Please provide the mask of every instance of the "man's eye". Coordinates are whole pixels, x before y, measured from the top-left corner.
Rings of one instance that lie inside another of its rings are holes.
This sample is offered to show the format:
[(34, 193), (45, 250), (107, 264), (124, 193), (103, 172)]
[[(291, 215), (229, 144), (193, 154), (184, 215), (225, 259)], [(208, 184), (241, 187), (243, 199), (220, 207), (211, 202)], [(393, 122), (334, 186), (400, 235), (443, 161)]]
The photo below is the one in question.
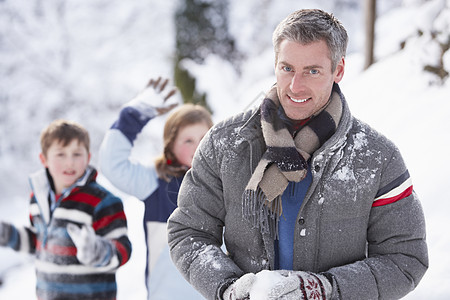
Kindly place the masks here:
[(308, 72), (312, 75), (316, 75), (319, 74), (319, 70), (315, 69), (312, 69)]
[(282, 69), (287, 72), (291, 72), (292, 70), (292, 68), (287, 66), (284, 66)]

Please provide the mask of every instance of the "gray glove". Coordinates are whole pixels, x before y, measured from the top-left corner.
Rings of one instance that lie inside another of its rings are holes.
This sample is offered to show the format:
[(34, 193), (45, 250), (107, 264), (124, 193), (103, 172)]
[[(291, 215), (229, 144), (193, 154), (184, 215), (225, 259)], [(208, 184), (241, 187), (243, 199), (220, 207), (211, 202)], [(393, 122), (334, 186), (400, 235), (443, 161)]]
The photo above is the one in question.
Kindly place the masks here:
[(269, 291), (268, 295), (268, 299), (293, 300), (325, 299), (331, 299), (332, 288), (331, 284), (325, 276), (318, 274), (308, 272), (279, 270), (277, 272), (283, 275), (283, 279), (278, 281)]
[(168, 79), (163, 79), (162, 80), (160, 76), (157, 80), (150, 79), (145, 89), (129, 102), (125, 106), (132, 107), (141, 113), (145, 117), (150, 119), (154, 117), (165, 113), (169, 111), (178, 105), (178, 103), (169, 103), (168, 100), (176, 94), (176, 89), (172, 87), (167, 89), (166, 88), (168, 84)]
[(246, 274), (245, 274), (237, 280), (226, 289), (223, 294), (223, 300), (240, 300), (249, 299), (250, 295), (250, 291), (256, 279), (256, 275), (252, 273), (248, 273)]
[(77, 257), (80, 262), (85, 265), (98, 267), (106, 265), (110, 261), (113, 252), (111, 244), (106, 240), (96, 235), (92, 227), (84, 225), (80, 228), (74, 224), (71, 223), (67, 225), (67, 229), (68, 233), (71, 238), (77, 249)]
[(11, 225), (8, 224), (4, 222), (0, 222), (0, 246), (6, 246), (9, 242), (11, 231)]

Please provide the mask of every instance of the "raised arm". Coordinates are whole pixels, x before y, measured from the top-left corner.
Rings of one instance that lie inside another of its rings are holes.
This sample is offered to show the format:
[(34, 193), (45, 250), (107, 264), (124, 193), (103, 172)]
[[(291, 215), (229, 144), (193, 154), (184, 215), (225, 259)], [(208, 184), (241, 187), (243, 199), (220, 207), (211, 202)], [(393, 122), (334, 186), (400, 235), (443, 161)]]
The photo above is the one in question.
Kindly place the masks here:
[(145, 89), (123, 107), (118, 118), (107, 132), (100, 148), (99, 162), (101, 171), (107, 179), (119, 189), (140, 199), (143, 199), (150, 195), (157, 187), (157, 175), (153, 166), (147, 166), (130, 160), (130, 157), (134, 142), (137, 136), (148, 122), (155, 117), (169, 111), (177, 105), (176, 103), (169, 104), (167, 100), (175, 93), (174, 89), (166, 88), (168, 80), (151, 80)]

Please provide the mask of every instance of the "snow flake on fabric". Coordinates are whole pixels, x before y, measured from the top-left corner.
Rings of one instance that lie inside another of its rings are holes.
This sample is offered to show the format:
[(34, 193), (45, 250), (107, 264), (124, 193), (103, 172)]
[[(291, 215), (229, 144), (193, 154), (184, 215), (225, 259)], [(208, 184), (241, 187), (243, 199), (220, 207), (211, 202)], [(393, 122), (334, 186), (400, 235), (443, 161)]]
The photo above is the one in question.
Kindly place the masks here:
[(354, 135), (354, 146), (355, 150), (360, 150), (367, 146), (368, 142), (365, 133), (361, 132), (359, 132)]
[(216, 135), (216, 136), (220, 137), (214, 141), (216, 148), (217, 149), (221, 152), (225, 149), (234, 148), (238, 147), (244, 140), (239, 134), (239, 128), (235, 128), (231, 134), (219, 135), (220, 134)]
[(203, 245), (197, 250), (198, 256), (198, 258), (203, 266), (213, 267), (214, 268), (218, 270), (222, 269), (222, 265), (219, 262), (218, 252), (222, 252), (219, 248), (213, 245)]
[(334, 177), (335, 178), (341, 181), (347, 182), (351, 181), (355, 179), (355, 176), (352, 170), (349, 166), (343, 166), (343, 167), (335, 172)]
[[(250, 262), (253, 266), (258, 267), (262, 266), (263, 268), (268, 265), (268, 260), (266, 259), (259, 259), (255, 257), (251, 257), (250, 260)], [(250, 254), (250, 249), (248, 249), (247, 250)]]
[(230, 133), (222, 134), (218, 131), (214, 131), (214, 127), (211, 135), (213, 136), (212, 140), (213, 146), (211, 147), (203, 147), (203, 154), (207, 159), (212, 160), (216, 160), (215, 153), (223, 153), (228, 150), (233, 150), (228, 152), (230, 159), (236, 158), (236, 151), (232, 151), (239, 147), (245, 140), (239, 135), (238, 128), (236, 128)]
[[(345, 201), (354, 202), (360, 199), (366, 199), (364, 195), (366, 186), (370, 186), (376, 178), (376, 174), (378, 170), (375, 165), (380, 163), (382, 159), (379, 152), (369, 147), (369, 137), (366, 129), (361, 123), (361, 130), (351, 136), (350, 141), (344, 148), (337, 150), (329, 159), (329, 167), (332, 171), (332, 175), (329, 180), (325, 183), (324, 188), (328, 195), (325, 199), (331, 197), (335, 199), (345, 199)], [(375, 162), (372, 166), (368, 166), (367, 161)], [(340, 191), (341, 195), (335, 195), (334, 191)], [(342, 186), (347, 187), (342, 195)], [(321, 193), (320, 197), (325, 197)]]

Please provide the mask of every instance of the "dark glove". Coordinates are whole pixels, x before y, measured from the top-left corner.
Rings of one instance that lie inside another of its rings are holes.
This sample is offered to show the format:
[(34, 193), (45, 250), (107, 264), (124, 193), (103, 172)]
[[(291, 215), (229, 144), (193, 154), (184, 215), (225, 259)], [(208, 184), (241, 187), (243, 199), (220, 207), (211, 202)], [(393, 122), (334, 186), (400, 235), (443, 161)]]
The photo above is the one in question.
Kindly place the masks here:
[(11, 233), (11, 225), (8, 224), (3, 222), (0, 222), (0, 246), (6, 246), (9, 242), (10, 237)]

